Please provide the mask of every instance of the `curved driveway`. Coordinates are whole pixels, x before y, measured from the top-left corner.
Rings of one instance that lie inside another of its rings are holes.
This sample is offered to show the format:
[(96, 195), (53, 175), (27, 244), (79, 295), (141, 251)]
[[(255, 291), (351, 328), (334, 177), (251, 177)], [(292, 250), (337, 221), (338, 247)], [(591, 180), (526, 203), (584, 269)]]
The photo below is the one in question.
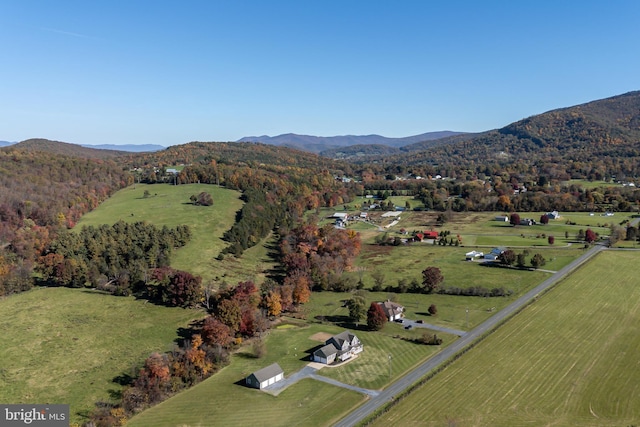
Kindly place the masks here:
[(376, 396), (370, 399), (350, 413), (335, 425), (341, 427), (353, 426), (362, 421), (376, 410), (404, 391), (421, 378), (473, 343), (483, 335), (496, 327), (518, 311), (532, 300), (536, 298), (600, 251), (604, 249), (604, 246), (596, 245), (587, 251), (577, 259), (540, 284), (517, 299), (512, 303), (444, 349), (386, 388)]

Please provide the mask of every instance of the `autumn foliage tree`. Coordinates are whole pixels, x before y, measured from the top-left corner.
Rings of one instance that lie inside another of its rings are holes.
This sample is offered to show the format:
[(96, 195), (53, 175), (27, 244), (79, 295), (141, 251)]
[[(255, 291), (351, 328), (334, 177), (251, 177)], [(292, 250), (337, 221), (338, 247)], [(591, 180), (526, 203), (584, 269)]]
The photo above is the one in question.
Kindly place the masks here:
[(422, 271), (422, 276), (423, 278), (422, 283), (424, 292), (431, 293), (437, 291), (439, 287), (444, 280), (444, 276), (442, 274), (440, 269), (436, 267), (429, 267)]
[(280, 294), (275, 291), (271, 291), (266, 295), (265, 300), (267, 311), (268, 316), (279, 316), (282, 310), (281, 299)]
[(219, 345), (226, 348), (232, 343), (233, 339), (231, 332), (231, 328), (223, 323), (218, 319), (213, 316), (208, 316), (204, 321), (201, 333), (204, 342), (209, 345)]
[(372, 302), (367, 312), (367, 325), (369, 329), (374, 331), (381, 330), (384, 326), (388, 319), (387, 318), (381, 305), (376, 302)]
[(294, 228), (283, 236), (280, 243), (281, 257), (287, 273), (287, 277), (307, 277), (314, 289), (337, 289), (342, 287), (340, 281), (343, 272), (350, 268), (361, 247), (360, 235), (352, 230), (337, 229), (331, 225), (319, 228), (314, 222), (308, 222)]
[(498, 260), (499, 260), (501, 264), (508, 265), (513, 265), (515, 262), (517, 257), (514, 251), (509, 249), (504, 251), (498, 256)]
[(595, 233), (592, 229), (591, 230), (590, 228), (586, 230), (584, 238), (587, 243), (591, 243), (595, 241), (597, 237)]

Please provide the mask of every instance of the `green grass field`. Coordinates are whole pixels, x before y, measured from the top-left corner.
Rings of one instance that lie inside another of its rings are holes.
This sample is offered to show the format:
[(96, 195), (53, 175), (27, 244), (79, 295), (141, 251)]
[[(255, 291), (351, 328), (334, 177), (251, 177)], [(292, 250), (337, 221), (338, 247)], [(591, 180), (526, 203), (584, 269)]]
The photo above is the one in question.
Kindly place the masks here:
[(407, 397), (376, 421), (373, 425), (468, 426), (622, 426), (637, 425), (640, 415), (640, 372), (637, 368), (640, 340), (640, 284), (634, 267), (640, 260), (639, 253), (611, 251), (600, 255), (519, 314), (478, 345)]
[[(158, 226), (174, 227), (181, 224), (189, 225), (192, 233), (192, 239), (186, 246), (174, 252), (171, 261), (172, 267), (190, 272), (203, 278), (204, 283), (212, 279), (220, 284), (223, 280), (233, 285), (239, 281), (256, 279), (264, 277), (264, 272), (273, 267), (273, 261), (269, 257), (264, 243), (247, 250), (241, 261), (229, 256), (223, 262), (216, 259), (220, 251), (228, 245), (221, 237), (234, 224), (236, 212), (242, 208), (239, 192), (208, 184), (191, 184), (175, 186), (167, 184), (152, 185), (138, 184), (119, 191), (93, 211), (82, 217), (76, 227), (87, 225), (113, 224), (119, 220), (130, 222), (147, 221)], [(214, 200), (214, 205), (209, 207), (190, 204), (190, 196), (203, 191), (210, 193)], [(149, 191), (150, 197), (144, 197), (144, 191)]]
[[(330, 425), (352, 408), (365, 399), (361, 394), (309, 379), (299, 382), (285, 390), (276, 397), (258, 390), (248, 388), (239, 383), (252, 372), (277, 361), (288, 376), (308, 364), (308, 351), (321, 343), (310, 338), (316, 333), (323, 332), (334, 334), (343, 330), (335, 326), (314, 324), (309, 326), (284, 328), (271, 330), (267, 342), (267, 355), (258, 360), (244, 351), (233, 356), (232, 363), (210, 378), (196, 386), (175, 396), (160, 404), (141, 413), (130, 420), (129, 426), (240, 426), (258, 425), (273, 426), (307, 426)], [(386, 372), (387, 364), (381, 368)]]
[(0, 349), (0, 401), (14, 403), (59, 403), (70, 404), (72, 421), (86, 421), (85, 415), (93, 408), (96, 401), (112, 401), (111, 393), (118, 393), (122, 388), (112, 380), (117, 376), (131, 373), (132, 367), (140, 365), (151, 352), (170, 350), (178, 328), (187, 326), (191, 320), (203, 316), (200, 311), (161, 307), (127, 297), (117, 297), (83, 289), (55, 288), (39, 288), (0, 300), (0, 316), (3, 333)]

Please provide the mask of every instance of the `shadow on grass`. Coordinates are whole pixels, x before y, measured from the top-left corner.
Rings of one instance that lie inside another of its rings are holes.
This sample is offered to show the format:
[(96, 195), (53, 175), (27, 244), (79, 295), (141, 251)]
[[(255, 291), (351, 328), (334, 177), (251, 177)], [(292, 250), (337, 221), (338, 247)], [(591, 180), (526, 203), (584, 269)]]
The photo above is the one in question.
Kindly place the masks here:
[(326, 316), (318, 315), (313, 318), (321, 322), (327, 322), (335, 324), (337, 326), (347, 329), (365, 331), (369, 330), (366, 324), (361, 323), (355, 324), (347, 315), (336, 315)]
[(132, 384), (135, 378), (132, 375), (125, 373), (122, 374), (117, 376), (112, 379), (112, 383), (113, 382), (122, 386), (128, 386)]

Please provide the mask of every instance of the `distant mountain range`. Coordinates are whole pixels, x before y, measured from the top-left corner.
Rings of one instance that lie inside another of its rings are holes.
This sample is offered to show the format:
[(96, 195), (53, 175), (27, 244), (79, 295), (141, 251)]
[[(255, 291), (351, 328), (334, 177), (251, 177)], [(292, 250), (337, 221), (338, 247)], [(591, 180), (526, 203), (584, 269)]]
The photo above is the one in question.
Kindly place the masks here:
[(139, 144), (141, 145), (133, 144), (118, 145), (114, 144), (105, 144), (97, 145), (79, 144), (83, 147), (89, 148), (111, 150), (133, 152), (150, 152), (159, 151), (165, 149), (166, 147), (160, 145), (152, 144)]
[[(165, 149), (166, 147), (158, 145), (152, 144), (139, 144), (141, 145), (131, 144), (122, 145), (110, 144), (92, 145), (86, 144), (77, 144), (82, 147), (103, 150), (121, 151), (128, 152), (150, 152), (159, 151)], [(12, 145), (17, 144), (16, 142), (0, 141), (0, 147), (3, 147)]]
[(354, 146), (369, 146), (392, 147), (397, 148), (421, 142), (437, 140), (464, 134), (463, 132), (443, 131), (430, 132), (412, 136), (397, 138), (391, 138), (378, 135), (349, 135), (324, 137), (320, 136), (302, 135), (292, 133), (284, 134), (272, 137), (266, 135), (260, 136), (250, 136), (242, 138), (236, 142), (257, 142), (270, 145), (283, 146), (316, 153), (320, 153), (330, 150)]

